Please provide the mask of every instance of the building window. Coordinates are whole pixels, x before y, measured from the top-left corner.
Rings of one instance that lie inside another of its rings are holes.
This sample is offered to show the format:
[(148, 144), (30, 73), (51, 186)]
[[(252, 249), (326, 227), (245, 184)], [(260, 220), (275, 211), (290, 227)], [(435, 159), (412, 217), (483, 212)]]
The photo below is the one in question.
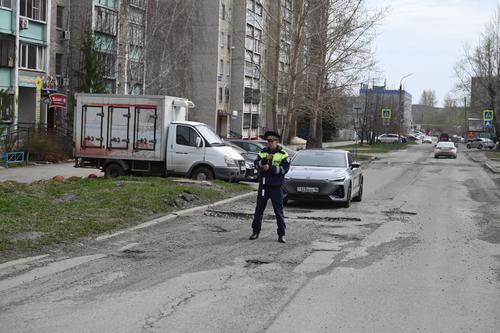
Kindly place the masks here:
[(222, 4), (222, 20), (226, 20), (226, 9), (225, 4)]
[(254, 129), (258, 128), (259, 119), (259, 115), (257, 114), (252, 114), (251, 121), (251, 128)]
[(221, 87), (219, 87), (219, 99), (218, 97), (219, 103), (221, 103), (223, 102), (223, 88)]
[(14, 95), (6, 93), (5, 91), (0, 91), (0, 121), (12, 121), (13, 117)]
[(14, 67), (15, 65), (14, 60), (15, 62), (15, 40), (13, 39), (1, 39), (0, 37), (0, 66), (5, 67)]
[(97, 59), (102, 69), (103, 74), (106, 78), (107, 77), (113, 78), (115, 75), (115, 55), (110, 53), (98, 52), (97, 55)]
[(221, 76), (224, 75), (224, 60), (222, 59), (220, 59), (219, 64), (219, 73)]
[(63, 72), (63, 54), (57, 53), (56, 52), (55, 63), (55, 75), (58, 76), (62, 76)]
[(225, 88), (225, 103), (229, 103), (230, 96), (230, 92), (229, 88)]
[(251, 114), (249, 113), (245, 113), (243, 119), (243, 129), (249, 129), (251, 124)]
[(227, 48), (230, 50), (232, 46), (231, 43), (231, 36), (229, 33), (227, 36)]
[(46, 19), (46, 0), (20, 0), (20, 16), (26, 17), (30, 18), (34, 20), (45, 21)]
[(2, 7), (6, 8), (11, 9), (11, 0), (0, 0), (0, 7)]
[(56, 28), (63, 29), (64, 29), (64, 7), (60, 6), (57, 6), (56, 27)]
[(32, 44), (21, 43), (19, 53), (20, 53), (19, 60), (19, 67), (25, 69), (42, 70), (43, 72), (44, 68), (45, 50), (43, 46), (36, 45)]
[(225, 33), (222, 31), (221, 30), (220, 37), (220, 47), (222, 48), (224, 47), (225, 37)]
[(97, 0), (96, 2), (98, 5), (105, 6), (107, 7), (116, 9), (117, 7), (117, 0)]
[(96, 25), (95, 30), (106, 34), (116, 36), (117, 32), (117, 13), (109, 9), (101, 7), (95, 7), (96, 11)]

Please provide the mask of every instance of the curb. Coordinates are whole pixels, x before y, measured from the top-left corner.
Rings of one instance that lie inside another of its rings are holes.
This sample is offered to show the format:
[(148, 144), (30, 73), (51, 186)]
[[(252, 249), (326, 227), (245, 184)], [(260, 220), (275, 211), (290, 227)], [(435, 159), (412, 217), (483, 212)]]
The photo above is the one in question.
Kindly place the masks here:
[(492, 172), (493, 173), (500, 173), (500, 169), (492, 164), (491, 161), (487, 160), (478, 159), (473, 157), (472, 154), (466, 153), (464, 154), (471, 160), (476, 163), (478, 163), (480, 164), (488, 170)]
[(485, 161), (484, 166), (492, 172), (495, 173), (500, 173), (500, 169), (499, 169), (491, 164), (490, 162), (486, 162)]
[(95, 238), (95, 241), (100, 241), (105, 240), (127, 233), (146, 228), (174, 219), (181, 216), (185, 216), (195, 212), (205, 210), (210, 208), (215, 207), (229, 203), (248, 197), (255, 195), (255, 192), (251, 192), (243, 194), (230, 198), (219, 201), (211, 204), (200, 206), (195, 207), (182, 210), (145, 222), (133, 227), (116, 232), (111, 234), (103, 235)]

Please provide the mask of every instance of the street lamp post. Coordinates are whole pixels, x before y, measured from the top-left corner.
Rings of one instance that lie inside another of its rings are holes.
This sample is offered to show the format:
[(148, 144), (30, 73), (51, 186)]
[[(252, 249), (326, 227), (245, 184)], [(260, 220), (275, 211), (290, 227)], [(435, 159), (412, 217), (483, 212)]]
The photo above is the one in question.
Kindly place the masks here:
[(402, 77), (401, 77), (400, 81), (399, 92), (398, 111), (399, 120), (398, 135), (398, 140), (400, 140), (401, 136), (401, 124), (403, 119), (402, 114), (402, 105), (403, 104), (402, 97), (402, 88), (403, 80), (408, 77), (414, 74), (412, 73), (410, 73), (406, 75)]

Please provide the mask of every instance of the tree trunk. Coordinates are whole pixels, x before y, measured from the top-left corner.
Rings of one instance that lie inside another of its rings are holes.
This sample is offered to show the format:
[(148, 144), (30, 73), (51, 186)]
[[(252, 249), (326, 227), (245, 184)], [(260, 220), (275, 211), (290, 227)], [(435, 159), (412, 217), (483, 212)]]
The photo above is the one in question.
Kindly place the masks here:
[(278, 98), (279, 76), (280, 53), (281, 47), (281, 0), (274, 0), (273, 3), (277, 6), (276, 15), (273, 32), (273, 37), (275, 40), (274, 57), (273, 62), (274, 62), (272, 86), (272, 97), (271, 106), (272, 124), (272, 128), (274, 131), (278, 131), (277, 118)]
[(289, 143), (291, 139), (290, 135), (293, 131), (291, 130), (292, 122), (292, 118), (296, 103), (296, 90), (297, 86), (299, 57), (301, 52), (303, 40), (305, 13), (305, 0), (297, 0), (296, 3), (297, 14), (296, 19), (297, 23), (295, 26), (294, 37), (292, 43), (292, 52), (290, 64), (290, 74), (287, 104), (287, 110), (282, 132), (282, 136), (285, 143)]

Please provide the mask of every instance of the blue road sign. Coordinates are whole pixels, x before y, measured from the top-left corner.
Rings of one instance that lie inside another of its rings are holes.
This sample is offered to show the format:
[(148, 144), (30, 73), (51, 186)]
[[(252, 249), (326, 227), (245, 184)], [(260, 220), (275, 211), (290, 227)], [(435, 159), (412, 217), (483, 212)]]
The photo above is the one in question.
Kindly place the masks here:
[(493, 120), (493, 111), (491, 110), (483, 110), (483, 120)]
[(484, 128), (492, 128), (492, 120), (484, 120)]
[(383, 125), (385, 126), (389, 126), (390, 124), (390, 119), (383, 119)]

